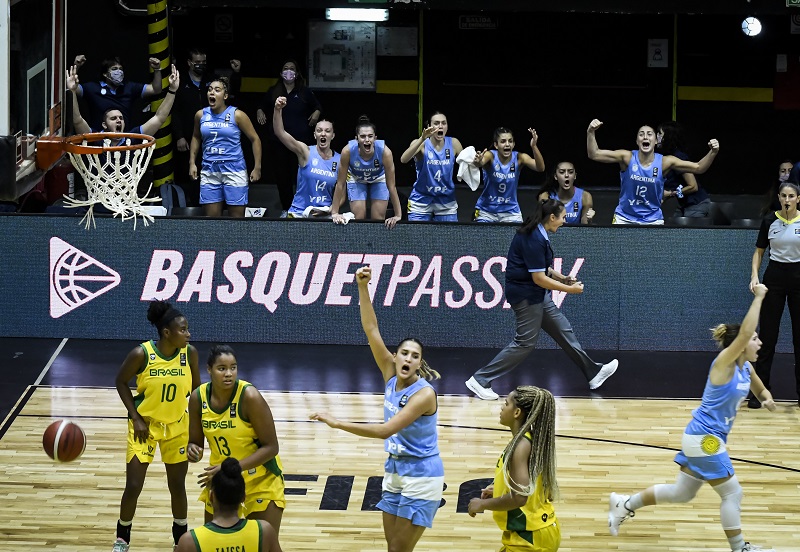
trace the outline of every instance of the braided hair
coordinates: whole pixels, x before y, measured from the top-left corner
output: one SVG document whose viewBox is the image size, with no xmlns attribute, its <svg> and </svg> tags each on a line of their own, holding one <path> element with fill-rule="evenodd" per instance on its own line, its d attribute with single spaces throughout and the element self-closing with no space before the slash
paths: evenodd
<svg viewBox="0 0 800 552">
<path fill-rule="evenodd" d="M 537 478 L 541 475 L 543 495 L 549 500 L 554 500 L 558 494 L 558 486 L 556 478 L 555 423 L 556 410 L 554 397 L 548 390 L 532 386 L 519 386 L 515 389 L 513 399 L 517 408 L 521 409 L 526 416 L 522 429 L 516 433 L 505 449 L 503 454 L 506 459 L 503 475 L 506 486 L 514 492 L 529 497 L 535 492 Z M 532 441 L 529 462 L 529 482 L 527 486 L 523 486 L 514 481 L 510 473 L 510 460 L 517 445 L 527 432 L 531 433 Z"/>
</svg>

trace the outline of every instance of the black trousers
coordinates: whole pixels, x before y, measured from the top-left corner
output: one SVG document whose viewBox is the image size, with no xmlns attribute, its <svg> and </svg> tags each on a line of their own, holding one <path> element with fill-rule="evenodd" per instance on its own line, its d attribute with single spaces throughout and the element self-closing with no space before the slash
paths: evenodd
<svg viewBox="0 0 800 552">
<path fill-rule="evenodd" d="M 270 162 L 273 166 L 280 202 L 283 210 L 288 211 L 292 204 L 295 192 L 295 187 L 297 182 L 298 162 L 296 154 L 289 150 L 280 143 L 272 141 L 271 146 L 272 155 Z"/>
<path fill-rule="evenodd" d="M 781 319 L 787 302 L 791 319 L 793 344 L 795 356 L 795 365 L 796 391 L 800 397 L 800 364 L 797 356 L 800 351 L 800 263 L 781 263 L 770 261 L 764 274 L 763 283 L 767 286 L 768 290 L 761 307 L 759 336 L 762 342 L 755 369 L 757 374 L 768 389 L 770 389 L 770 375 L 780 328 Z"/>
</svg>

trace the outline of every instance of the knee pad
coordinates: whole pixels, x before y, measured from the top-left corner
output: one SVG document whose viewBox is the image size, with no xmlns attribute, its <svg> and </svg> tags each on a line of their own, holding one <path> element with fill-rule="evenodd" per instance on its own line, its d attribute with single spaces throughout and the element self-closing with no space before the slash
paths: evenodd
<svg viewBox="0 0 800 552">
<path fill-rule="evenodd" d="M 713 487 L 721 499 L 720 509 L 722 526 L 724 530 L 736 530 L 741 529 L 741 504 L 743 497 L 743 490 L 735 475 L 727 481 L 719 485 Z"/>
<path fill-rule="evenodd" d="M 654 495 L 657 503 L 685 503 L 690 501 L 695 497 L 698 490 L 702 487 L 703 481 L 681 471 L 678 474 L 675 484 L 659 484 L 654 486 Z"/>
</svg>

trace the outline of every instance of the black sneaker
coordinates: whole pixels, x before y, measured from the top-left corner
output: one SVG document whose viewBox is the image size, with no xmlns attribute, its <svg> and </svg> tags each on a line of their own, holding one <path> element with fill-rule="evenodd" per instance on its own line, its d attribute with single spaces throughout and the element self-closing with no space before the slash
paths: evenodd
<svg viewBox="0 0 800 552">
<path fill-rule="evenodd" d="M 748 408 L 753 409 L 758 409 L 762 407 L 761 403 L 755 396 L 751 396 L 749 399 L 747 404 Z"/>
</svg>

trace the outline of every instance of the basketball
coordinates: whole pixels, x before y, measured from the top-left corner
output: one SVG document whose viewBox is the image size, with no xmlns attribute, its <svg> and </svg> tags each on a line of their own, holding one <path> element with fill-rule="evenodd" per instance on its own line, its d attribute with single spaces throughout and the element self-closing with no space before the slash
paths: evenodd
<svg viewBox="0 0 800 552">
<path fill-rule="evenodd" d="M 43 448 L 49 457 L 59 462 L 70 462 L 80 457 L 84 453 L 86 441 L 85 434 L 81 428 L 76 424 L 67 420 L 59 420 L 50 424 L 45 431 L 43 437 Z"/>
</svg>

